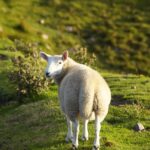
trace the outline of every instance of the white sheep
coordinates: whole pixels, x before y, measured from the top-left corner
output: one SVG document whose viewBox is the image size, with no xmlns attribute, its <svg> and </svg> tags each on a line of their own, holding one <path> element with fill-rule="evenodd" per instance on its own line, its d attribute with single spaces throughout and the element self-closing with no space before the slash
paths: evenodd
<svg viewBox="0 0 150 150">
<path fill-rule="evenodd" d="M 72 140 L 73 149 L 76 149 L 78 146 L 79 123 L 79 119 L 80 117 L 83 121 L 83 130 L 82 139 L 84 140 L 88 140 L 88 122 L 94 112 L 95 116 L 95 137 L 93 149 L 99 149 L 100 143 L 99 133 L 100 133 L 101 124 L 108 112 L 109 105 L 111 100 L 111 93 L 109 88 L 107 84 L 104 79 L 100 76 L 98 72 L 85 65 L 76 62 L 70 58 L 68 56 L 68 52 L 66 51 L 61 55 L 57 55 L 51 56 L 43 52 L 40 53 L 41 57 L 45 59 L 48 63 L 48 65 L 46 69 L 46 76 L 49 77 L 53 78 L 58 85 L 59 87 L 59 92 L 58 90 L 61 108 L 65 115 L 67 119 L 68 131 L 66 138 L 66 141 Z M 72 122 L 74 129 L 72 133 Z"/>
</svg>

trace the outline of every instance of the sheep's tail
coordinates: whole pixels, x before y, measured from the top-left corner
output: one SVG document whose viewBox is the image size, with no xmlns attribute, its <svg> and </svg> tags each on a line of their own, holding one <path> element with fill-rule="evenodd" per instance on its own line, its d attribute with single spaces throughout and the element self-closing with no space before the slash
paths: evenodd
<svg viewBox="0 0 150 150">
<path fill-rule="evenodd" d="M 86 85 L 84 85 L 84 87 L 80 89 L 79 104 L 79 110 L 81 118 L 88 119 L 90 119 L 92 115 L 93 110 L 94 94 L 94 88 L 91 88 L 91 85 L 90 88 L 88 84 L 88 86 Z"/>
</svg>

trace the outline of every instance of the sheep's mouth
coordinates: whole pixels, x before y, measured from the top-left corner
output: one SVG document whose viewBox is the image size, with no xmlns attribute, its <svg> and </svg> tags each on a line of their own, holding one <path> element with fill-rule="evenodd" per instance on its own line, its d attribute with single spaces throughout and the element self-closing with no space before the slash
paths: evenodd
<svg viewBox="0 0 150 150">
<path fill-rule="evenodd" d="M 59 74 L 54 73 L 52 74 L 46 74 L 46 78 L 53 79 L 55 79 L 53 78 Z"/>
<path fill-rule="evenodd" d="M 52 74 L 48 73 L 45 74 L 46 78 L 52 78 Z"/>
<path fill-rule="evenodd" d="M 50 75 L 46 75 L 46 78 L 51 78 L 49 79 L 54 78 Z"/>
</svg>

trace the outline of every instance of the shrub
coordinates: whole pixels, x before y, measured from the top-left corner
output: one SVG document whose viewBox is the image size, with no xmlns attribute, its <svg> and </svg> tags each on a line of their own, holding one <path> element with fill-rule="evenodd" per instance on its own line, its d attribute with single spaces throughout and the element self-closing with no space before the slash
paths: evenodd
<svg viewBox="0 0 150 150">
<path fill-rule="evenodd" d="M 25 42 L 21 40 L 15 39 L 14 41 L 14 45 L 7 48 L 7 50 L 10 50 L 14 52 L 15 51 L 16 52 L 17 51 L 21 51 L 25 56 L 32 55 L 34 54 L 32 53 L 38 51 L 38 49 L 39 43 L 35 42 L 34 43 L 26 42 Z"/>
<path fill-rule="evenodd" d="M 89 66 L 96 67 L 96 55 L 94 53 L 90 54 L 87 52 L 87 48 L 76 48 L 71 50 L 72 52 L 72 56 L 74 59 L 76 61 L 82 64 L 88 65 Z"/>
<path fill-rule="evenodd" d="M 20 57 L 13 58 L 12 61 L 13 64 L 15 69 L 9 73 L 9 77 L 10 81 L 16 84 L 17 97 L 19 102 L 22 102 L 23 98 L 26 97 L 32 97 L 35 95 L 39 95 L 41 92 L 42 91 L 48 88 L 48 81 L 43 75 L 43 71 L 41 65 L 40 65 L 41 63 L 39 59 L 38 51 L 28 51 L 24 57 L 18 56 Z"/>
</svg>

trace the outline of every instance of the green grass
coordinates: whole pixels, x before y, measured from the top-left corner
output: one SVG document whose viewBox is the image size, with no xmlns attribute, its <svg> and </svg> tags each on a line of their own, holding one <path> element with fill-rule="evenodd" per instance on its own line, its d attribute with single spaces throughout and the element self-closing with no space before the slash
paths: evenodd
<svg viewBox="0 0 150 150">
<path fill-rule="evenodd" d="M 34 95 L 23 103 L 22 105 L 18 105 L 16 101 L 16 92 L 15 85 L 10 83 L 8 79 L 9 72 L 13 69 L 15 69 L 12 65 L 11 59 L 17 56 L 23 56 L 26 52 L 24 45 L 16 44 L 16 39 L 31 43 L 38 43 L 38 50 L 43 50 L 51 54 L 61 53 L 67 49 L 81 47 L 87 47 L 89 53 L 94 52 L 97 56 L 97 66 L 95 66 L 103 75 L 109 84 L 112 92 L 112 103 L 108 114 L 102 126 L 101 135 L 101 149 L 106 150 L 149 150 L 150 146 L 150 85 L 150 71 L 149 67 L 150 61 L 150 45 L 149 41 L 150 35 L 150 2 L 147 0 L 116 0 L 112 1 L 108 0 L 83 0 L 85 1 L 77 0 L 73 1 L 61 0 L 0 0 L 0 58 L 4 56 L 4 59 L 0 59 L 0 103 L 5 103 L 5 105 L 0 105 L 0 150 L 24 150 L 56 150 L 61 149 L 63 150 L 71 148 L 71 143 L 66 144 L 64 140 L 67 131 L 66 122 L 64 116 L 60 110 L 56 86 L 51 86 L 49 91 L 45 91 L 39 96 Z M 90 138 L 88 142 L 79 141 L 79 150 L 86 150 L 91 149 L 94 137 L 94 123 L 90 122 L 89 127 Z M 137 122 L 141 122 L 144 125 L 146 130 L 142 132 L 136 132 L 132 129 Z M 48 34 L 48 40 L 42 38 L 42 34 Z M 46 22 L 43 24 L 39 23 L 42 18 Z"/>
<path fill-rule="evenodd" d="M 22 39 L 25 41 L 34 42 L 38 42 L 40 48 L 50 53 L 59 53 L 65 50 L 79 46 L 80 47 L 87 47 L 90 52 L 96 52 L 101 67 L 117 71 L 126 72 L 130 72 L 140 74 L 150 75 L 149 67 L 150 61 L 150 46 L 149 42 L 150 34 L 150 13 L 149 15 L 150 6 L 148 0 L 128 0 L 122 1 L 118 0 L 112 1 L 86 0 L 82 1 L 78 0 L 74 1 L 56 0 L 40 1 L 42 0 L 28 0 L 24 1 L 14 0 L 6 0 L 8 1 L 1 0 L 0 19 L 0 33 L 0 48 L 7 47 L 9 45 L 13 45 L 14 39 Z M 49 37 L 46 41 L 42 37 L 43 34 L 47 34 Z M 42 18 L 46 22 L 43 24 L 39 23 Z"/>
<path fill-rule="evenodd" d="M 149 105 L 148 101 L 150 97 L 149 94 L 149 86 L 150 78 L 142 76 L 128 75 L 123 75 L 105 72 L 103 74 L 108 82 L 111 88 L 112 92 L 112 103 L 108 114 L 105 120 L 102 125 L 101 136 L 101 149 L 107 150 L 111 149 L 116 150 L 134 149 L 141 150 L 148 150 L 150 146 L 150 138 L 149 140 L 150 132 L 150 117 L 149 119 L 150 114 Z M 53 85 L 50 89 L 49 94 L 47 99 L 45 99 L 21 105 L 15 105 L 2 106 L 0 109 L 0 145 L 2 150 L 9 149 L 31 149 L 36 150 L 41 149 L 45 150 L 70 149 L 71 147 L 71 143 L 65 143 L 65 136 L 67 131 L 66 122 L 63 114 L 61 113 L 57 96 L 57 87 Z M 94 137 L 94 123 L 90 121 L 89 126 L 89 130 L 90 136 L 88 142 L 83 142 L 79 139 L 79 149 L 91 149 L 93 143 Z M 136 132 L 132 129 L 137 122 L 141 122 L 145 127 L 146 130 L 142 132 Z M 145 95 L 140 100 L 141 94 Z M 133 85 L 135 85 L 136 89 L 132 88 Z M 81 124 L 80 129 L 83 128 Z M 81 129 L 80 131 L 80 138 L 81 136 Z M 119 103 L 120 100 L 123 103 Z"/>
</svg>

